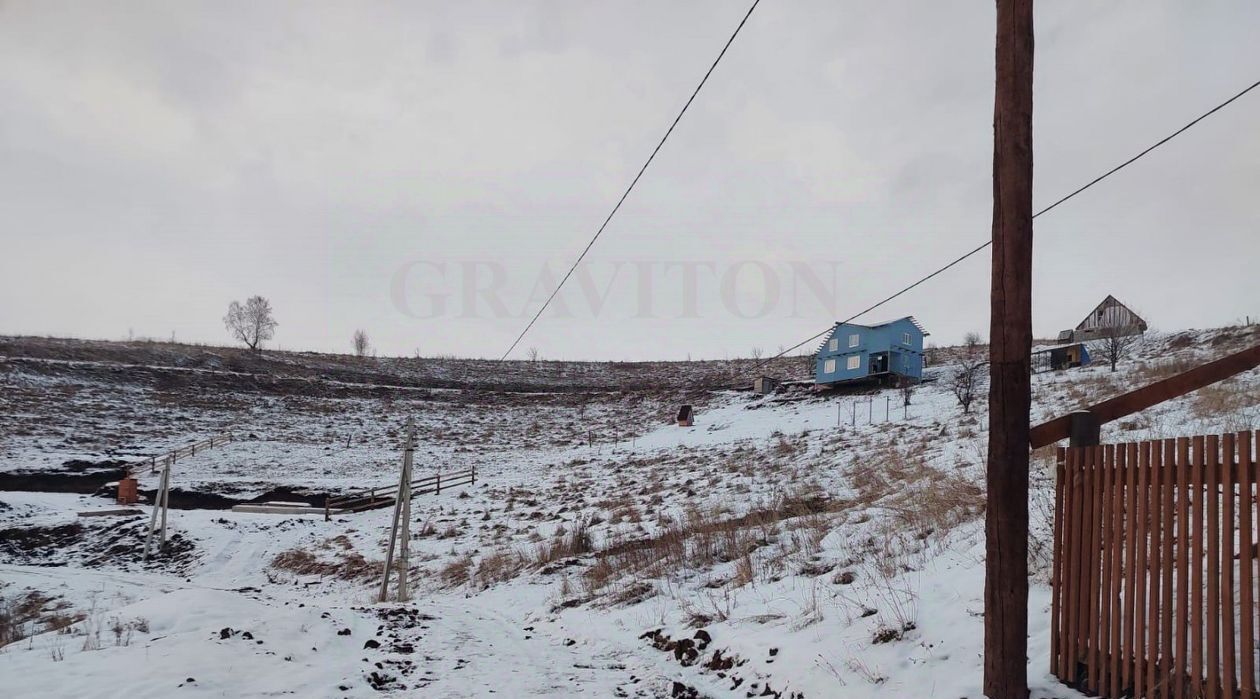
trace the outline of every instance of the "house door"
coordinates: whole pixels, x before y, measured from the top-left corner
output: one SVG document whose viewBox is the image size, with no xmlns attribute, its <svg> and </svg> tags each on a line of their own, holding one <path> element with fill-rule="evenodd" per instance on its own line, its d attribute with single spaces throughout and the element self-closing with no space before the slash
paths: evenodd
<svg viewBox="0 0 1260 699">
<path fill-rule="evenodd" d="M 871 353 L 869 363 L 869 374 L 878 374 L 887 373 L 889 369 L 889 356 L 887 352 Z"/>
</svg>

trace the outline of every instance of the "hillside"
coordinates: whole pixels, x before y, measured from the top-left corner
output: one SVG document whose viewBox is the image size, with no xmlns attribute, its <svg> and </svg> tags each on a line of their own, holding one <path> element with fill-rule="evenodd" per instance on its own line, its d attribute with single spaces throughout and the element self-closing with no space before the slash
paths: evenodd
<svg viewBox="0 0 1260 699">
<path fill-rule="evenodd" d="M 979 697 L 982 619 L 985 410 L 983 397 L 964 415 L 946 384 L 951 349 L 944 349 L 905 407 L 897 391 L 831 394 L 789 390 L 763 397 L 741 389 L 749 361 L 632 364 L 492 362 L 341 357 L 160 345 L 8 338 L 0 340 L 0 470 L 19 491 L 0 492 L 0 573 L 5 613 L 0 664 L 14 696 L 38 696 L 54 681 L 62 693 L 89 693 L 103 681 L 129 696 L 377 696 L 844 697 Z M 413 501 L 411 602 L 374 603 L 389 524 L 388 509 L 323 518 L 232 513 L 203 495 L 243 499 L 314 496 L 397 480 L 402 426 L 409 417 L 419 425 L 416 475 L 477 466 L 478 482 Z M 1113 372 L 1101 365 L 1034 376 L 1034 421 L 1046 419 L 1260 341 L 1256 326 L 1152 334 Z M 173 551 L 146 564 L 138 559 L 146 518 L 78 518 L 78 511 L 104 508 L 110 501 L 89 492 L 48 492 L 59 477 L 96 472 L 107 482 L 115 470 L 224 429 L 236 440 L 176 463 L 173 483 L 187 497 L 172 514 Z M 1260 429 L 1260 372 L 1254 371 L 1103 428 L 1105 442 Z M 1038 697 L 1077 697 L 1047 675 L 1048 566 L 1054 471 L 1051 449 L 1034 453 L 1030 675 Z M 679 429 L 670 419 L 683 401 L 699 407 L 695 427 Z M 141 468 L 141 490 L 155 488 L 157 477 Z M 799 358 L 776 369 L 804 371 Z"/>
</svg>

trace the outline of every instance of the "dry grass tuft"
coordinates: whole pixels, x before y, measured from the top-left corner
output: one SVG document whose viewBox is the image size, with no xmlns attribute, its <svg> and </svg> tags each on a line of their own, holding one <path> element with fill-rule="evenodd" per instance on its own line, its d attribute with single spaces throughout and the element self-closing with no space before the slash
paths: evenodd
<svg viewBox="0 0 1260 699">
<path fill-rule="evenodd" d="M 301 576 L 316 575 L 323 577 L 332 577 L 343 580 L 364 580 L 379 577 L 384 563 L 377 561 L 369 561 L 355 551 L 343 550 L 336 553 L 333 560 L 322 559 L 310 551 L 299 549 L 290 549 L 279 554 L 272 560 L 271 567 Z"/>
</svg>

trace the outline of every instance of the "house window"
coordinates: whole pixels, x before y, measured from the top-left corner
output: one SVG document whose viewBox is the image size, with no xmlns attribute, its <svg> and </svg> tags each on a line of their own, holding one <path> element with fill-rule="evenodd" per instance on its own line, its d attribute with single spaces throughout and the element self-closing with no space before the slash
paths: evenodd
<svg viewBox="0 0 1260 699">
<path fill-rule="evenodd" d="M 835 373 L 836 369 L 836 359 L 829 359 L 825 361 L 824 368 L 824 373 L 828 374 Z"/>
<path fill-rule="evenodd" d="M 903 344 L 912 345 L 911 334 L 907 332 L 903 334 L 902 340 Z"/>
<path fill-rule="evenodd" d="M 861 365 L 861 357 L 857 355 L 848 357 L 847 362 L 847 369 L 852 370 L 859 369 Z"/>
<path fill-rule="evenodd" d="M 849 336 L 848 347 L 858 347 L 860 340 L 860 335 L 855 333 Z"/>
<path fill-rule="evenodd" d="M 838 340 L 833 338 L 829 343 L 829 350 L 834 352 L 838 350 L 839 345 Z"/>
</svg>

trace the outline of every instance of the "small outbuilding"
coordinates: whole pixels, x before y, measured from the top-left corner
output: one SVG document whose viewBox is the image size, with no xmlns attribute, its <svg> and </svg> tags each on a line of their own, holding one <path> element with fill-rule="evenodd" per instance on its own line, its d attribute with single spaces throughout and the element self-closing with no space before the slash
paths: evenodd
<svg viewBox="0 0 1260 699">
<path fill-rule="evenodd" d="M 683 427 L 689 427 L 694 425 L 694 412 L 691 405 L 682 405 L 678 411 L 676 419 L 678 426 Z"/>
<path fill-rule="evenodd" d="M 755 379 L 753 385 L 753 389 L 755 393 L 764 395 L 772 393 L 780 384 L 776 379 L 762 376 Z"/>
<path fill-rule="evenodd" d="M 1081 343 L 1073 344 L 1050 348 L 1033 352 L 1031 356 L 1032 373 L 1062 370 L 1088 365 L 1091 360 L 1086 346 Z"/>
</svg>

